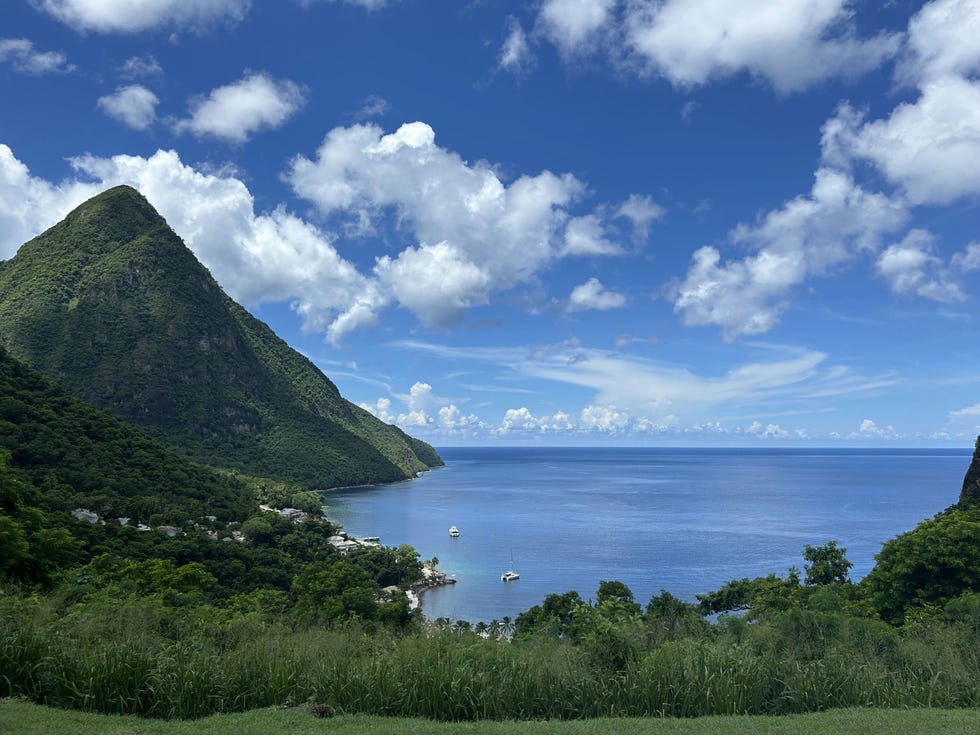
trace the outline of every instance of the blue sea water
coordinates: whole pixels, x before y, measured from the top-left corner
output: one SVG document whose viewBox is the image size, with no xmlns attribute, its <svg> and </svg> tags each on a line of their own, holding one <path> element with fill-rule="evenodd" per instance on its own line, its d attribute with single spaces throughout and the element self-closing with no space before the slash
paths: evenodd
<svg viewBox="0 0 980 735">
<path fill-rule="evenodd" d="M 869 572 L 882 543 L 956 502 L 971 455 L 968 449 L 833 449 L 511 448 L 440 448 L 447 465 L 410 482 L 335 491 L 325 494 L 325 512 L 354 535 L 380 535 L 385 545 L 412 544 L 426 559 L 437 556 L 440 568 L 457 578 L 458 584 L 425 592 L 422 605 L 426 617 L 489 621 L 519 614 L 552 593 L 577 590 L 584 599 L 592 598 L 601 579 L 626 582 L 642 605 L 663 588 L 688 601 L 735 578 L 785 573 L 790 566 L 803 567 L 802 548 L 834 540 L 847 549 L 855 581 Z M 512 561 L 521 578 L 507 584 L 499 579 Z M 456 524 L 461 537 L 452 540 L 447 531 Z"/>
</svg>

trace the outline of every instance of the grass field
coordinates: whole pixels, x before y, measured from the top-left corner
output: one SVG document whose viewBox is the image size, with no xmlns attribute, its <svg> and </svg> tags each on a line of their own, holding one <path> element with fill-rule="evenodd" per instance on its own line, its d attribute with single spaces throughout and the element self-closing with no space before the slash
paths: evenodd
<svg viewBox="0 0 980 735">
<path fill-rule="evenodd" d="M 653 735 L 694 735 L 746 733 L 760 735 L 845 735 L 897 733 L 910 734 L 976 735 L 980 730 L 980 710 L 896 709 L 842 709 L 807 715 L 714 717 L 683 719 L 606 719 L 558 722 L 478 722 L 444 723 L 421 720 L 361 716 L 315 717 L 308 707 L 287 709 L 269 708 L 237 714 L 218 715 L 194 721 L 164 721 L 122 716 L 106 716 L 52 708 L 11 700 L 1 700 L 0 705 L 0 733 L 22 735 L 207 735 L 226 733 L 236 735 L 266 735 L 277 732 L 287 732 L 299 735 L 342 732 L 346 735 L 632 735 L 638 733 Z"/>
</svg>

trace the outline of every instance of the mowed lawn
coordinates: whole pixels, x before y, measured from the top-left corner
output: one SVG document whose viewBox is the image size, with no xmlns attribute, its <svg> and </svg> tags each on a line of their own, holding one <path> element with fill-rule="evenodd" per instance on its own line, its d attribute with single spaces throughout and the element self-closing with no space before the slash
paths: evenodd
<svg viewBox="0 0 980 735">
<path fill-rule="evenodd" d="M 207 735 L 227 733 L 231 735 L 267 735 L 271 733 L 343 733 L 347 735 L 593 735 L 701 735 L 721 733 L 771 735 L 843 735 L 901 733 L 922 733 L 928 735 L 977 735 L 980 731 L 980 710 L 917 709 L 913 710 L 845 709 L 804 715 L 707 717 L 690 719 L 610 719 L 558 722 L 475 722 L 443 723 L 424 720 L 355 716 L 316 717 L 308 707 L 286 709 L 269 708 L 236 714 L 217 715 L 195 721 L 164 721 L 122 716 L 106 716 L 52 708 L 11 700 L 2 700 L 0 704 L 0 733 L 23 735 Z"/>
</svg>

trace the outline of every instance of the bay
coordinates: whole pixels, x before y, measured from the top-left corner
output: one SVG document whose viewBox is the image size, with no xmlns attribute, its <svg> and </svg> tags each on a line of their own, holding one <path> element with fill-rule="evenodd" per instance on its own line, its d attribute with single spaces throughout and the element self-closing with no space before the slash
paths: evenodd
<svg viewBox="0 0 980 735">
<path fill-rule="evenodd" d="M 956 502 L 972 452 L 966 449 L 738 449 L 481 447 L 438 449 L 447 465 L 410 482 L 326 492 L 324 511 L 353 535 L 380 535 L 385 545 L 412 544 L 425 559 L 438 556 L 440 568 L 459 580 L 457 584 L 425 592 L 422 604 L 425 617 L 486 621 L 516 616 L 550 595 L 576 589 L 584 599 L 593 598 L 600 580 L 619 580 L 630 586 L 641 605 L 663 589 L 690 601 L 732 579 L 785 573 L 791 565 L 803 569 L 802 548 L 835 540 L 848 551 L 854 581 L 867 574 L 882 543 Z M 499 579 L 512 561 L 521 579 L 506 584 Z M 459 526 L 460 538 L 450 538 L 448 528 Z"/>
</svg>

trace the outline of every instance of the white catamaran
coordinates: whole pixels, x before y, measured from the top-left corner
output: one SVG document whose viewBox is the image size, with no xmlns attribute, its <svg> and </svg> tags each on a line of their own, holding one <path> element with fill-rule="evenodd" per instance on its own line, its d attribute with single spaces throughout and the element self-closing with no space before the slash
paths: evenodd
<svg viewBox="0 0 980 735">
<path fill-rule="evenodd" d="M 513 581 L 519 579 L 520 575 L 514 569 L 513 555 L 511 552 L 511 567 L 508 571 L 504 572 L 501 576 L 501 580 L 505 582 Z"/>
</svg>

